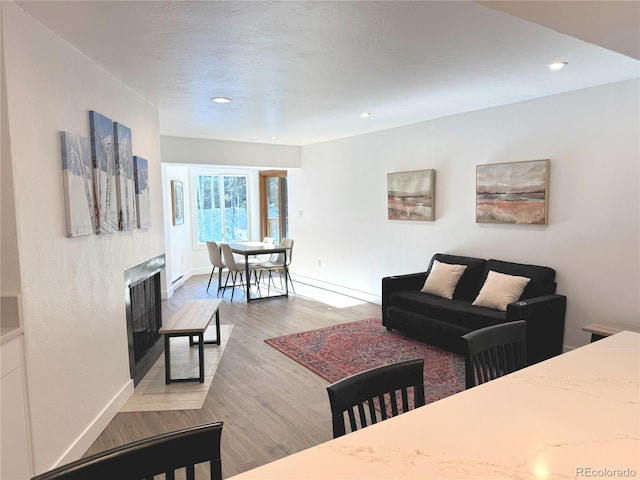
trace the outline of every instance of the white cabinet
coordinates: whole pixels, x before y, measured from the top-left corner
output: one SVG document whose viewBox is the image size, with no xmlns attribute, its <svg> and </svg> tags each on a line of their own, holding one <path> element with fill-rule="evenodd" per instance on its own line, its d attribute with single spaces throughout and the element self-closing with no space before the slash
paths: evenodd
<svg viewBox="0 0 640 480">
<path fill-rule="evenodd" d="M 29 428 L 27 416 L 22 359 L 23 359 L 23 339 L 22 335 L 3 341 L 0 346 L 1 360 L 0 411 L 0 479 L 5 480 L 22 480 L 31 479 L 29 453 Z"/>
</svg>

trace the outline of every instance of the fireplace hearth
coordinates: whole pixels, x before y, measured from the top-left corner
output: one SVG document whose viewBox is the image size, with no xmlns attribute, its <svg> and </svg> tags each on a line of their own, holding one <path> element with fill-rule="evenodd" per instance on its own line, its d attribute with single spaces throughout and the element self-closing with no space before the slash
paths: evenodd
<svg viewBox="0 0 640 480">
<path fill-rule="evenodd" d="M 161 284 L 160 279 L 160 272 L 165 266 L 165 255 L 160 255 L 130 269 L 124 272 L 126 314 L 130 370 L 131 376 L 136 386 L 162 353 L 164 348 L 161 336 L 158 332 L 162 325 Z"/>
</svg>

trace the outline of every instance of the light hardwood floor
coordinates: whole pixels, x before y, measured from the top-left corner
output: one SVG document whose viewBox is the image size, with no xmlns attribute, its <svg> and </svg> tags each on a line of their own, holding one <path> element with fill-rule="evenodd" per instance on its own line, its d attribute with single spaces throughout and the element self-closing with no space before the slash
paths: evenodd
<svg viewBox="0 0 640 480">
<path fill-rule="evenodd" d="M 298 296 L 248 303 L 237 290 L 232 304 L 229 291 L 220 307 L 221 324 L 234 324 L 232 333 L 202 409 L 169 411 L 119 413 L 87 452 L 91 454 L 148 436 L 206 422 L 224 420 L 222 439 L 222 465 L 225 478 L 286 456 L 326 441 L 332 438 L 330 412 L 326 389 L 328 382 L 265 343 L 265 339 L 287 334 L 373 317 L 380 318 L 380 306 L 368 303 L 344 308 L 338 308 Z M 208 295 L 205 291 L 209 275 L 193 276 L 183 284 L 169 300 L 163 301 L 163 315 L 165 319 L 176 311 L 186 299 L 215 298 L 216 285 L 212 284 Z"/>
</svg>

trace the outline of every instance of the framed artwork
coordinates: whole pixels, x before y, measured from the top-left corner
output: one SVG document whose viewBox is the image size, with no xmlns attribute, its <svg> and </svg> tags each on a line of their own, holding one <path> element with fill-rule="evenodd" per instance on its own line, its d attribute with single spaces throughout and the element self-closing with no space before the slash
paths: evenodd
<svg viewBox="0 0 640 480">
<path fill-rule="evenodd" d="M 388 220 L 394 220 L 434 221 L 435 217 L 435 169 L 404 172 L 388 173 L 387 180 Z"/>
<path fill-rule="evenodd" d="M 478 165 L 476 172 L 476 223 L 486 223 L 537 225 L 548 225 L 548 203 L 549 159 L 540 160 L 484 165 Z"/>
<path fill-rule="evenodd" d="M 134 156 L 133 159 L 135 187 L 136 208 L 137 228 L 146 228 L 150 226 L 150 196 L 149 187 L 148 164 L 147 160 L 138 156 Z"/>
<path fill-rule="evenodd" d="M 115 121 L 113 127 L 114 133 L 116 168 L 118 221 L 119 230 L 124 231 L 132 230 L 136 225 L 135 188 L 134 172 L 132 150 L 132 141 L 131 130 L 127 127 Z"/>
<path fill-rule="evenodd" d="M 89 142 L 88 138 L 62 131 L 60 132 L 61 140 L 62 166 L 67 236 L 74 237 L 96 233 L 96 223 L 93 181 L 93 168 Z"/>
<path fill-rule="evenodd" d="M 172 198 L 172 203 L 173 225 L 182 225 L 184 222 L 184 208 L 183 189 L 183 185 L 182 181 L 172 180 L 171 184 Z"/>
<path fill-rule="evenodd" d="M 94 190 L 96 207 L 98 217 L 97 224 L 97 232 L 103 234 L 119 230 L 117 196 L 116 185 L 117 174 L 115 160 L 113 136 L 113 122 L 108 118 L 94 111 L 89 111 L 90 120 L 91 150 L 93 165 Z"/>
</svg>

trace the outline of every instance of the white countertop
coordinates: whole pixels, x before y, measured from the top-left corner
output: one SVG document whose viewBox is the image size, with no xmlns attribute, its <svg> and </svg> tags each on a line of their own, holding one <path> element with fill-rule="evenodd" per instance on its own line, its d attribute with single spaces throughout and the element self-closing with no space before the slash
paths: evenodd
<svg viewBox="0 0 640 480">
<path fill-rule="evenodd" d="M 233 480 L 264 479 L 513 479 L 615 478 L 615 472 L 627 470 L 627 477 L 640 478 L 640 334 L 625 331 L 410 412 L 235 476 Z M 330 414 L 327 410 L 326 422 L 330 422 Z"/>
</svg>

